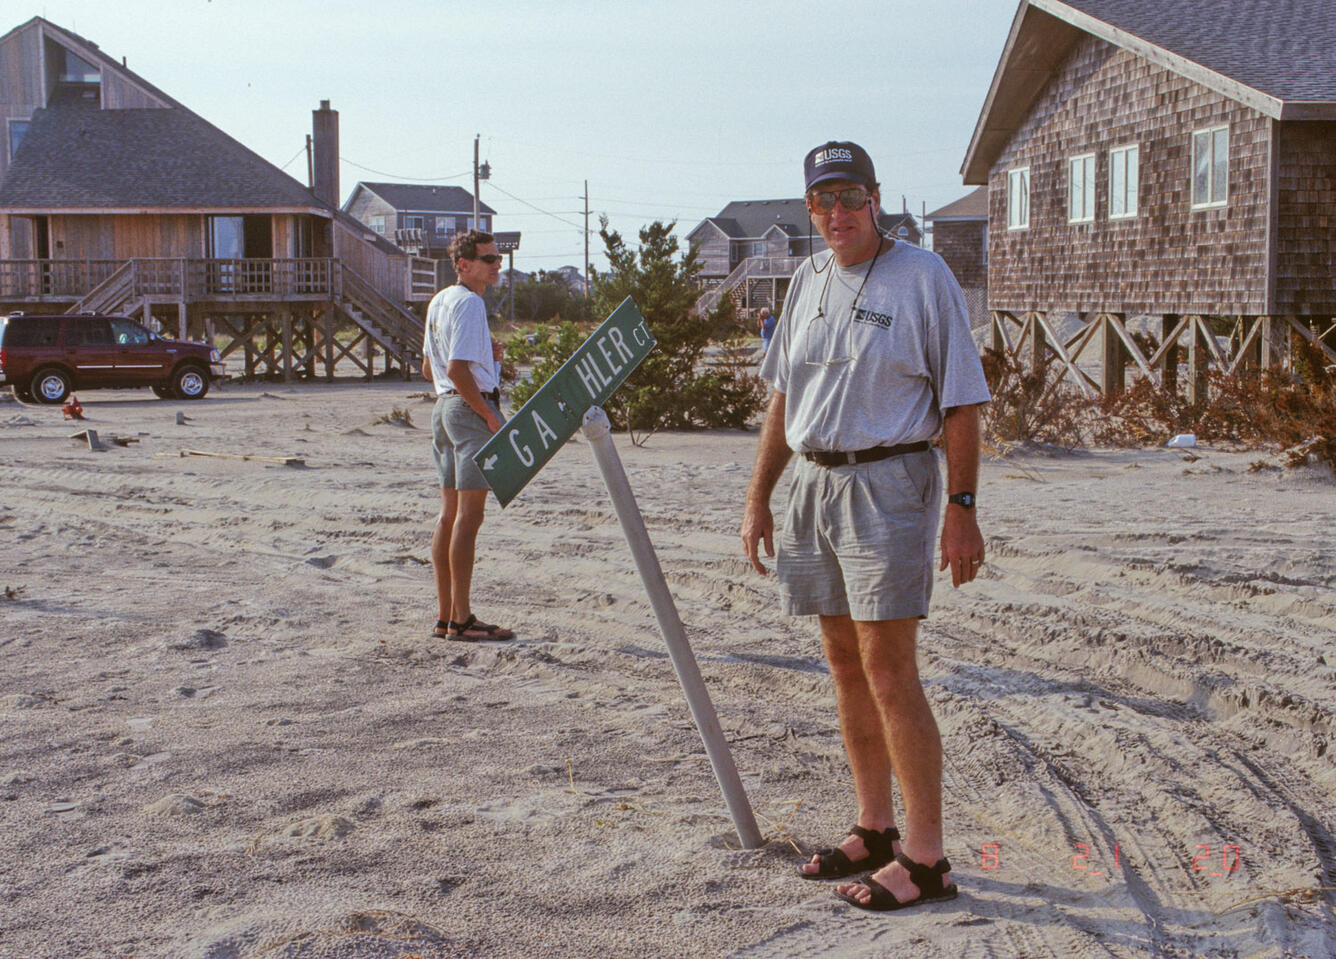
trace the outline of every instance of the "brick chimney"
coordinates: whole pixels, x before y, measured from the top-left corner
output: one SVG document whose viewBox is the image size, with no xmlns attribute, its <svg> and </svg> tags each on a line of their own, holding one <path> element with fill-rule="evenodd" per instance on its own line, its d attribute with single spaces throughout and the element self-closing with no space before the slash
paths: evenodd
<svg viewBox="0 0 1336 959">
<path fill-rule="evenodd" d="M 313 111 L 313 182 L 312 191 L 316 198 L 336 208 L 340 206 L 339 161 L 339 123 L 338 112 L 331 109 L 329 100 L 321 100 L 319 109 Z"/>
</svg>

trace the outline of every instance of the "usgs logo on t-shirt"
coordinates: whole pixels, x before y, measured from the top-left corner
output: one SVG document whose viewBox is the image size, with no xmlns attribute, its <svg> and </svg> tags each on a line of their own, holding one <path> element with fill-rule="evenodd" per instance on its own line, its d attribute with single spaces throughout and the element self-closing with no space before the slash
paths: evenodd
<svg viewBox="0 0 1336 959">
<path fill-rule="evenodd" d="M 815 155 L 814 164 L 819 166 L 826 163 L 844 161 L 852 161 L 853 157 L 851 150 L 843 148 L 832 148 L 820 151 Z"/>
</svg>

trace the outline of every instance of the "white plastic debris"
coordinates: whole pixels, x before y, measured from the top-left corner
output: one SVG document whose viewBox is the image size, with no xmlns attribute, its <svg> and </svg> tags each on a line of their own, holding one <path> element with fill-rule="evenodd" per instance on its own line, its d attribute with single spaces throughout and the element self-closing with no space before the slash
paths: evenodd
<svg viewBox="0 0 1336 959">
<path fill-rule="evenodd" d="M 1196 446 L 1196 439 L 1195 434 L 1189 433 L 1174 435 L 1165 445 L 1170 448 L 1192 448 Z"/>
</svg>

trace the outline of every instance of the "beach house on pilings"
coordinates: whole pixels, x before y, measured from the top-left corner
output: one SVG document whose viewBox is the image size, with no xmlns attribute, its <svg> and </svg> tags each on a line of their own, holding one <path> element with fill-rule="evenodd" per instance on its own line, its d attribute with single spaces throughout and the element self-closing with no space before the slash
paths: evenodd
<svg viewBox="0 0 1336 959">
<path fill-rule="evenodd" d="M 1053 354 L 1077 386 L 1088 393 L 1121 390 L 1132 364 L 1161 386 L 1171 387 L 1184 354 L 1191 373 L 1187 388 L 1194 396 L 1208 367 L 1230 374 L 1246 366 L 1283 364 L 1295 334 L 1318 344 L 1336 362 L 1336 4 L 1329 0 L 1161 0 L 1022 0 L 963 163 L 964 183 L 988 187 L 987 284 L 996 346 L 1038 358 Z M 1130 317 L 1148 317 L 1155 344 L 1147 354 L 1125 327 Z M 1078 367 L 1077 359 L 1091 345 L 1103 355 L 1098 378 Z M 1065 331 L 1055 320 L 1059 314 L 1080 321 Z"/>
<path fill-rule="evenodd" d="M 313 114 L 312 188 L 306 187 L 239 143 L 84 39 L 41 18 L 35 18 L 0 37 L 0 288 L 0 311 L 110 313 L 133 316 L 180 337 L 216 338 L 223 352 L 244 355 L 248 375 L 332 375 L 336 363 L 351 364 L 370 377 L 377 365 L 408 375 L 420 356 L 422 324 L 413 307 L 428 300 L 435 289 L 433 262 L 406 253 L 338 209 L 338 114 L 325 102 Z"/>
</svg>

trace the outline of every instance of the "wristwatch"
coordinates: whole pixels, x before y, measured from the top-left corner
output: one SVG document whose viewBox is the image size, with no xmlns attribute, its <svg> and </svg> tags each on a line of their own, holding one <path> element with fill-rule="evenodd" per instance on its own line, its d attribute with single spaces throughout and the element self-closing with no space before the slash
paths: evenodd
<svg viewBox="0 0 1336 959">
<path fill-rule="evenodd" d="M 948 500 L 949 503 L 958 505 L 966 509 L 973 509 L 975 506 L 975 494 L 972 492 L 960 492 L 949 495 Z"/>
</svg>

